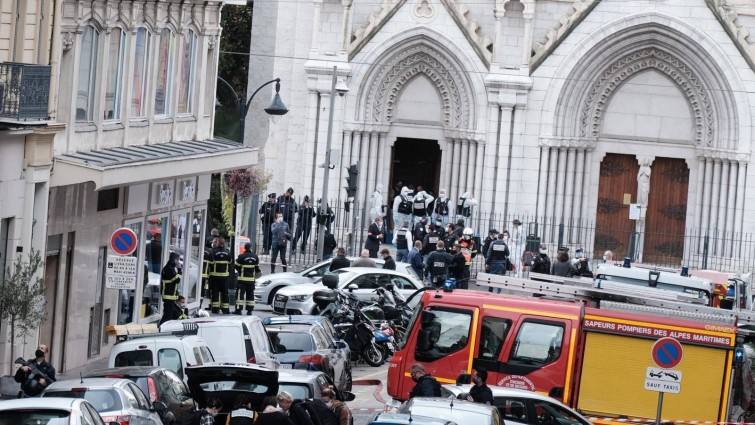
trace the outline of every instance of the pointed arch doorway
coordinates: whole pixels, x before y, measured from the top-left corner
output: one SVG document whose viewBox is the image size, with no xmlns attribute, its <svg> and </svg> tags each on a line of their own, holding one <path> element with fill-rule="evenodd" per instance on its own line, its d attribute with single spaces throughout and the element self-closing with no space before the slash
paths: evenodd
<svg viewBox="0 0 755 425">
<path fill-rule="evenodd" d="M 392 148 L 391 161 L 390 183 L 392 188 L 400 181 L 405 186 L 412 185 L 416 187 L 421 185 L 425 191 L 436 196 L 440 187 L 441 154 L 441 150 L 437 140 L 409 138 L 398 137 Z"/>
</svg>

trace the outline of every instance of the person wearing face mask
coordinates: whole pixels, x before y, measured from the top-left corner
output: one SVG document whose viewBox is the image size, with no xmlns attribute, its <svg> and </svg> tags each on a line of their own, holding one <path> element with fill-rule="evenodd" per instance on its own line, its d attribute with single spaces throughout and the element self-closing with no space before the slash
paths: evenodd
<svg viewBox="0 0 755 425">
<path fill-rule="evenodd" d="M 603 263 L 609 263 L 613 262 L 613 252 L 609 250 L 607 250 L 606 252 L 605 250 L 603 257 L 602 256 Z"/>
<path fill-rule="evenodd" d="M 181 272 L 180 255 L 175 252 L 171 252 L 168 260 L 161 272 L 161 296 L 163 300 L 163 315 L 160 320 L 158 326 L 166 321 L 171 319 L 175 314 L 174 310 L 177 309 L 177 304 L 179 293 L 180 282 L 182 277 Z"/>
<path fill-rule="evenodd" d="M 177 300 L 176 300 L 172 315 L 168 320 L 182 320 L 188 318 L 188 310 L 186 307 L 186 301 L 185 296 L 179 295 Z"/>
<path fill-rule="evenodd" d="M 335 392 L 332 388 L 325 388 L 321 394 L 321 399 L 324 404 L 334 415 L 337 421 L 338 425 L 349 425 L 353 423 L 352 415 L 349 409 L 344 402 L 337 400 Z"/>
<path fill-rule="evenodd" d="M 585 256 L 584 251 L 581 247 L 578 247 L 575 252 L 575 257 L 573 263 L 577 271 L 575 274 L 575 276 L 593 277 L 588 260 Z"/>
<path fill-rule="evenodd" d="M 486 261 L 487 269 L 488 267 L 490 274 L 505 275 L 507 260 L 509 256 L 509 249 L 506 243 L 503 241 L 502 234 L 500 234 L 495 241 L 491 243 L 487 252 Z M 491 293 L 492 291 L 493 287 L 489 287 Z"/>
<path fill-rule="evenodd" d="M 291 236 L 289 225 L 284 219 L 283 215 L 279 212 L 276 217 L 276 221 L 271 226 L 272 237 L 271 268 L 271 273 L 275 273 L 275 267 L 278 255 L 280 252 L 281 262 L 283 267 L 283 271 L 286 272 L 287 268 L 286 253 L 287 243 Z"/>
<path fill-rule="evenodd" d="M 449 222 L 449 200 L 446 193 L 446 189 L 440 189 L 438 197 L 435 201 L 433 209 L 432 216 L 433 222 L 437 225 L 441 226 L 441 228 L 445 228 Z"/>
<path fill-rule="evenodd" d="M 517 277 L 521 277 L 522 269 L 522 257 L 525 243 L 524 232 L 521 228 L 522 221 L 515 219 L 512 222 L 513 226 L 510 240 L 508 244 L 511 253 L 510 260 L 514 265 L 515 268 L 512 274 Z"/>
<path fill-rule="evenodd" d="M 547 246 L 542 243 L 539 247 L 539 251 L 538 255 L 533 258 L 530 272 L 534 273 L 549 274 L 551 273 L 551 261 L 547 253 Z"/>
<path fill-rule="evenodd" d="M 384 249 L 380 251 L 380 253 L 384 260 L 384 262 L 383 269 L 390 270 L 396 270 L 396 264 L 393 258 L 391 257 L 390 252 L 388 249 Z"/>
<path fill-rule="evenodd" d="M 15 382 L 20 383 L 23 394 L 29 397 L 38 396 L 47 386 L 56 381 L 54 367 L 47 362 L 45 358 L 49 348 L 44 344 L 40 344 L 35 351 L 35 358 L 27 361 L 26 365 L 22 365 L 17 371 L 14 377 Z"/>
<path fill-rule="evenodd" d="M 192 410 L 186 410 L 179 414 L 175 423 L 180 424 L 188 423 L 202 425 L 215 425 L 215 418 L 219 413 L 223 405 L 219 399 L 215 398 L 212 398 L 207 401 L 207 406 L 203 409 L 196 411 Z"/>
<path fill-rule="evenodd" d="M 484 404 L 492 405 L 494 401 L 492 391 L 486 384 L 486 380 L 488 374 L 486 370 L 482 368 L 478 368 L 475 375 L 471 377 L 473 385 L 470 389 L 466 400 Z"/>
<path fill-rule="evenodd" d="M 376 216 L 373 223 L 369 227 L 367 237 L 364 248 L 368 250 L 370 258 L 377 258 L 378 251 L 380 247 L 380 245 L 384 239 L 384 234 L 382 224 L 382 217 Z"/>
<path fill-rule="evenodd" d="M 227 289 L 228 280 L 233 261 L 232 255 L 225 247 L 225 238 L 219 237 L 213 243 L 213 250 L 210 275 L 209 279 L 210 295 L 210 304 L 212 313 L 217 314 L 221 312 L 224 314 L 230 314 L 229 306 L 229 299 Z"/>
<path fill-rule="evenodd" d="M 424 368 L 421 364 L 415 364 L 411 366 L 410 373 L 411 378 L 416 384 L 409 394 L 409 398 L 420 397 L 441 397 L 441 387 L 436 378 L 426 372 Z"/>
<path fill-rule="evenodd" d="M 305 196 L 301 207 L 299 208 L 296 225 L 296 231 L 291 250 L 293 254 L 296 250 L 296 248 L 300 239 L 302 240 L 301 245 L 301 252 L 304 253 L 305 251 L 312 227 L 313 219 L 316 215 L 315 209 L 310 204 L 310 200 L 308 196 Z"/>
</svg>

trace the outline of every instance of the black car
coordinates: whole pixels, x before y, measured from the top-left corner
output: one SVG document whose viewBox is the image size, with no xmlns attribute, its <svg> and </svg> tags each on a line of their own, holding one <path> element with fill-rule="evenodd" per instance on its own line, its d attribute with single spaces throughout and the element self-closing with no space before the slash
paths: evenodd
<svg viewBox="0 0 755 425">
<path fill-rule="evenodd" d="M 182 411 L 195 409 L 195 403 L 182 379 L 173 371 L 163 367 L 140 366 L 110 368 L 91 372 L 85 377 L 121 378 L 131 380 L 140 388 L 153 404 L 158 403 L 164 404 L 166 409 L 158 409 L 162 422 L 166 425 L 172 424 Z"/>
<path fill-rule="evenodd" d="M 325 372 L 335 383 L 338 390 L 343 391 L 351 391 L 352 377 L 350 355 L 346 342 L 333 340 L 318 323 L 314 325 L 267 325 L 266 330 L 278 352 L 277 358 L 281 365 L 281 369 L 292 368 Z"/>
</svg>

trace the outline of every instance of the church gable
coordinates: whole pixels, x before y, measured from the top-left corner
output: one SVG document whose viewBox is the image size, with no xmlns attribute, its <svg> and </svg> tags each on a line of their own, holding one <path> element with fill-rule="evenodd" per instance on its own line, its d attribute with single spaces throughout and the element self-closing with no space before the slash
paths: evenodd
<svg viewBox="0 0 755 425">
<path fill-rule="evenodd" d="M 706 0 L 706 3 L 721 23 L 724 29 L 740 51 L 750 67 L 755 72 L 755 35 L 751 35 L 751 31 L 755 29 L 755 6 L 751 0 Z"/>
<path fill-rule="evenodd" d="M 438 15 L 440 7 L 447 11 L 484 64 L 489 67 L 492 57 L 492 38 L 483 32 L 477 20 L 472 17 L 469 8 L 456 0 L 384 0 L 381 4 L 381 10 L 372 13 L 364 24 L 360 25 L 352 34 L 348 50 L 349 60 L 353 59 L 398 11 L 402 7 L 411 8 L 411 14 L 416 23 L 429 23 Z"/>
<path fill-rule="evenodd" d="M 530 63 L 530 68 L 533 72 L 558 46 L 571 32 L 574 28 L 580 24 L 600 2 L 600 0 L 546 0 L 537 2 L 538 8 L 536 15 L 536 31 L 533 41 L 533 52 Z"/>
</svg>

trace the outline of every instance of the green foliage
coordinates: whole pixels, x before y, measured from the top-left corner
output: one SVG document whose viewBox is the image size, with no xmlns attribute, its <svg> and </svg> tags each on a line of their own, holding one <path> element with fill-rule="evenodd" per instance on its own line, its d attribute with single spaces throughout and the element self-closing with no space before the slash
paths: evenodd
<svg viewBox="0 0 755 425">
<path fill-rule="evenodd" d="M 32 249 L 26 259 L 22 258 L 17 259 L 11 266 L 7 267 L 5 275 L 0 288 L 0 318 L 9 322 L 10 326 L 10 344 L 14 346 L 16 337 L 24 337 L 37 328 L 46 320 L 47 315 L 44 280 L 40 277 L 43 264 L 40 253 Z"/>
<path fill-rule="evenodd" d="M 218 75 L 229 83 L 240 96 L 246 93 L 248 74 L 252 19 L 253 3 L 249 2 L 246 6 L 229 5 L 223 6 L 221 19 L 222 33 L 220 43 L 221 54 L 219 60 Z"/>
<path fill-rule="evenodd" d="M 212 174 L 210 197 L 208 203 L 209 213 L 211 225 L 214 228 L 218 229 L 220 236 L 227 238 L 230 236 L 224 220 L 223 209 L 223 196 L 221 186 L 221 174 Z"/>
</svg>

